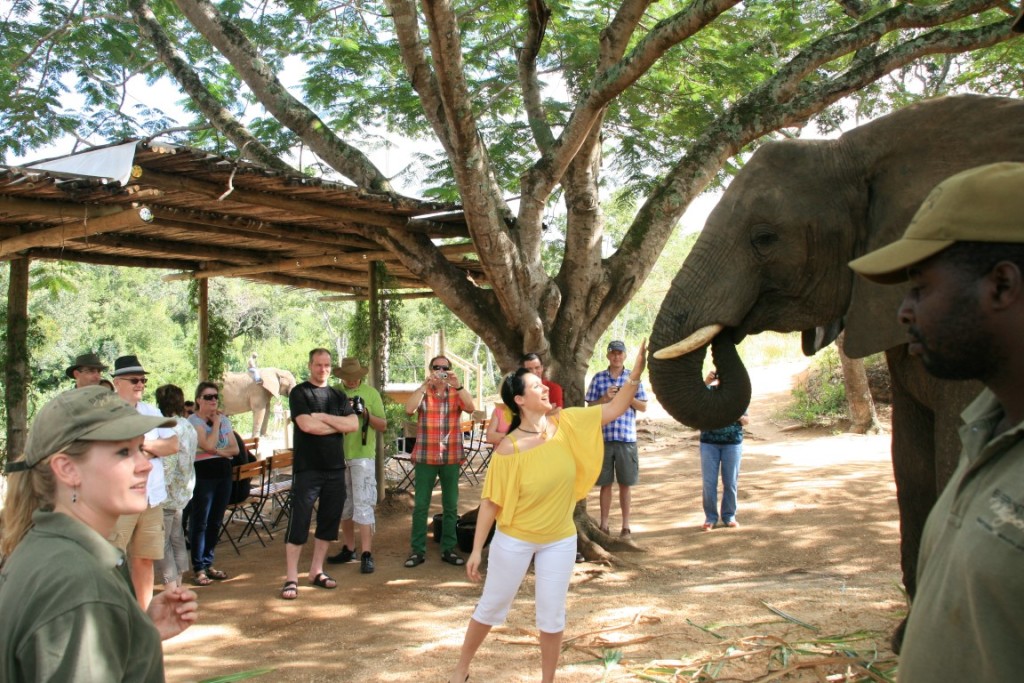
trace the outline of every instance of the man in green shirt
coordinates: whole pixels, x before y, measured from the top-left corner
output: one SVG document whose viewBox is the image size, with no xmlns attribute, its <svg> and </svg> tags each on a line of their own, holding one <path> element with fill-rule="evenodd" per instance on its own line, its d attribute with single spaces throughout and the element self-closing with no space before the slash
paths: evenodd
<svg viewBox="0 0 1024 683">
<path fill-rule="evenodd" d="M 897 316 L 908 329 L 908 353 L 919 357 L 930 375 L 951 380 L 977 379 L 987 387 L 964 412 L 960 434 L 963 445 L 959 465 L 929 515 L 922 538 L 917 572 L 918 588 L 907 623 L 900 661 L 900 683 L 930 683 L 974 681 L 997 682 L 1019 681 L 1024 671 L 1024 436 L 1024 355 L 1020 351 L 1024 332 L 1024 220 L 1018 204 L 1024 187 L 1024 163 L 1002 162 L 964 171 L 940 183 L 925 200 L 900 240 L 851 262 L 853 270 L 878 283 L 911 282 Z"/>
<path fill-rule="evenodd" d="M 333 374 L 342 380 L 345 392 L 355 408 L 358 399 L 362 402 L 363 411 L 355 410 L 360 420 L 360 429 L 344 435 L 344 452 L 346 460 L 346 497 L 342 515 L 341 527 L 343 544 L 341 551 L 335 555 L 327 558 L 328 563 L 346 563 L 355 559 L 355 525 L 359 526 L 362 552 L 360 556 L 360 572 L 364 574 L 373 573 L 375 566 L 372 557 L 372 539 L 375 524 L 374 507 L 377 501 L 377 486 L 375 469 L 377 433 L 382 433 L 388 428 L 381 394 L 363 380 L 370 370 L 361 366 L 359 360 L 353 357 L 343 358 L 341 366 L 334 369 Z"/>
</svg>

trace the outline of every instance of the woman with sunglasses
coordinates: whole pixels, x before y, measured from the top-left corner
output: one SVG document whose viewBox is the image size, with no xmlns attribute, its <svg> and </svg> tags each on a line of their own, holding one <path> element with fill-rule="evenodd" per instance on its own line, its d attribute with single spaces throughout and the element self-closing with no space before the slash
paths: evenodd
<svg viewBox="0 0 1024 683">
<path fill-rule="evenodd" d="M 197 619 L 196 595 L 180 586 L 158 594 L 144 613 L 133 595 L 124 554 L 108 541 L 120 516 L 138 514 L 147 509 L 146 482 L 153 463 L 142 450 L 144 432 L 171 425 L 174 420 L 142 415 L 106 388 L 94 386 L 63 392 L 43 407 L 35 417 L 22 455 L 7 464 L 9 491 L 0 519 L 0 681 L 106 681 L 163 682 L 164 674 L 161 640 L 177 635 Z"/>
<path fill-rule="evenodd" d="M 198 447 L 195 458 L 196 483 L 188 514 L 188 533 L 193 571 L 193 583 L 198 586 L 207 586 L 214 580 L 223 580 L 229 578 L 226 573 L 213 567 L 214 551 L 232 488 L 232 459 L 239 451 L 229 419 L 218 410 L 219 390 L 216 384 L 209 382 L 200 382 L 195 392 L 196 412 L 188 418 L 198 434 Z"/>
<path fill-rule="evenodd" d="M 456 526 L 458 515 L 458 483 L 461 464 L 465 460 L 461 425 L 463 412 L 472 413 L 475 408 L 471 394 L 461 383 L 447 358 L 438 355 L 430 361 L 426 380 L 409 398 L 405 406 L 406 413 L 410 415 L 418 414 L 417 438 L 410 459 L 413 464 L 415 493 L 411 535 L 411 553 L 403 565 L 410 569 L 425 562 L 428 512 L 434 487 L 439 478 L 441 483 L 443 517 L 442 521 L 441 560 L 456 566 L 464 565 L 466 561 L 454 551 L 457 543 Z"/>
<path fill-rule="evenodd" d="M 488 570 L 481 598 L 470 620 L 458 662 L 449 680 L 458 683 L 469 680 L 468 670 L 474 656 L 493 626 L 502 624 L 532 560 L 534 564 L 536 615 L 540 644 L 543 683 L 553 682 L 564 632 L 567 593 L 575 562 L 577 534 L 572 515 L 577 501 L 585 497 L 595 483 L 602 468 L 604 447 L 602 427 L 622 415 L 630 406 L 645 366 L 646 342 L 642 342 L 628 378 L 610 402 L 585 408 L 567 408 L 552 417 L 549 391 L 540 377 L 522 368 L 504 378 L 501 389 L 502 400 L 513 412 L 510 432 L 494 449 L 483 488 L 472 552 L 466 564 L 467 576 L 474 581 L 480 581 L 481 553 L 493 522 L 498 525 L 490 546 Z"/>
</svg>

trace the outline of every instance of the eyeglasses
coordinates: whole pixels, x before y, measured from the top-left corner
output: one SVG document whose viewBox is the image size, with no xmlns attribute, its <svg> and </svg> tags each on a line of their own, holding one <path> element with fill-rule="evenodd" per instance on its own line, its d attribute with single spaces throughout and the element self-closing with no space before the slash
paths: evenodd
<svg viewBox="0 0 1024 683">
<path fill-rule="evenodd" d="M 433 365 L 432 364 L 431 369 L 437 371 L 446 371 L 450 370 L 450 366 L 442 365 Z"/>
<path fill-rule="evenodd" d="M 215 401 L 219 399 L 219 394 L 210 394 L 208 395 L 204 395 L 200 396 L 200 399 L 207 400 Z"/>
<path fill-rule="evenodd" d="M 120 377 L 115 379 L 121 380 L 130 382 L 133 386 L 141 384 L 142 386 L 146 385 L 148 378 L 144 377 L 140 378 L 130 377 Z"/>
</svg>

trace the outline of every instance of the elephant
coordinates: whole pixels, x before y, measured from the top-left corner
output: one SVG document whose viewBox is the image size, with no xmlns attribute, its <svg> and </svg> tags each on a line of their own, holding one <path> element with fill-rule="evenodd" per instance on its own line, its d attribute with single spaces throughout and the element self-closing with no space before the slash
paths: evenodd
<svg viewBox="0 0 1024 683">
<path fill-rule="evenodd" d="M 249 372 L 225 373 L 222 380 L 221 397 L 223 409 L 228 416 L 246 412 L 253 412 L 253 437 L 257 436 L 257 424 L 260 436 L 267 436 L 270 414 L 269 407 L 274 395 L 287 397 L 296 384 L 295 376 L 287 370 L 267 367 L 258 369 L 263 384 L 257 385 Z"/>
<path fill-rule="evenodd" d="M 926 373 L 918 359 L 907 354 L 907 334 L 895 315 L 908 286 L 883 286 L 855 276 L 846 263 L 899 238 L 929 191 L 942 180 L 965 169 L 999 161 L 1024 161 L 1024 100 L 978 96 L 955 96 L 922 101 L 856 128 L 833 140 L 793 140 L 769 142 L 758 149 L 726 189 L 664 298 L 650 335 L 650 381 L 658 400 L 675 419 L 697 429 L 713 429 L 735 422 L 751 399 L 751 382 L 734 346 L 747 335 L 768 331 L 801 332 L 803 353 L 811 356 L 845 331 L 845 352 L 853 359 L 884 351 L 893 382 L 892 457 L 900 519 L 902 575 L 909 596 L 915 595 L 917 554 L 926 517 L 957 463 L 960 447 L 957 429 L 962 409 L 982 389 L 980 383 L 937 380 Z M 717 391 L 706 391 L 701 369 L 709 346 L 721 380 Z"/>
</svg>

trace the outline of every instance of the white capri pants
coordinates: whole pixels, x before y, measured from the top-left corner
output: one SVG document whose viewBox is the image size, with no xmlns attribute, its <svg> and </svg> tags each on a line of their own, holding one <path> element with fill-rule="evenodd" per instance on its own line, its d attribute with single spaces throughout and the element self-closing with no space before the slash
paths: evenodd
<svg viewBox="0 0 1024 683">
<path fill-rule="evenodd" d="M 558 633 L 565 629 L 566 598 L 575 562 L 577 543 L 576 535 L 545 544 L 531 543 L 514 538 L 497 529 L 490 546 L 488 568 L 482 594 L 472 618 L 482 624 L 494 626 L 503 624 L 533 557 L 535 570 L 536 622 L 538 630 L 547 633 Z"/>
<path fill-rule="evenodd" d="M 370 458 L 347 459 L 345 472 L 346 496 L 342 513 L 342 520 L 353 520 L 356 524 L 374 526 L 375 522 L 374 507 L 377 501 L 377 488 L 376 483 L 375 460 Z"/>
</svg>

